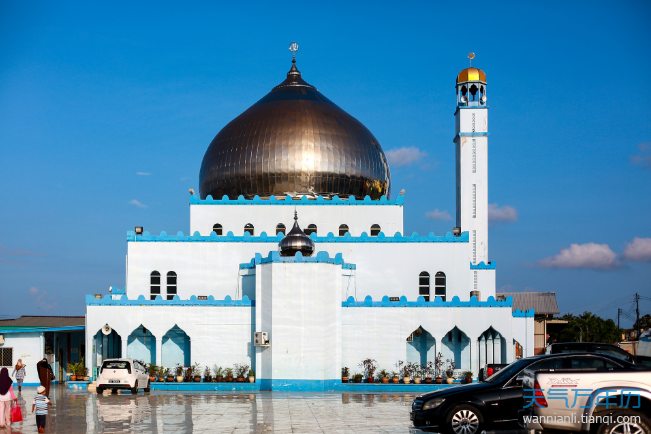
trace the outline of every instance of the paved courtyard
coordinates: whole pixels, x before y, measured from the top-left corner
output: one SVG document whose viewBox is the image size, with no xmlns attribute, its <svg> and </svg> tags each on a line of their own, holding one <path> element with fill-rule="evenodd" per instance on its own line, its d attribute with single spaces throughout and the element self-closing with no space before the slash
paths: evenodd
<svg viewBox="0 0 651 434">
<path fill-rule="evenodd" d="M 288 433 L 320 433 L 345 434 L 362 433 L 415 433 L 421 431 L 411 427 L 408 412 L 415 394 L 362 394 L 256 392 L 252 394 L 216 392 L 183 392 L 153 391 L 149 394 L 98 395 L 84 391 L 72 391 L 55 385 L 51 391 L 52 405 L 45 432 L 52 433 Z M 12 424 L 10 429 L 0 430 L 0 434 L 37 432 L 34 416 L 31 412 L 31 403 L 35 393 L 35 387 L 24 387 L 19 397 L 19 404 L 23 409 L 24 421 Z"/>
</svg>

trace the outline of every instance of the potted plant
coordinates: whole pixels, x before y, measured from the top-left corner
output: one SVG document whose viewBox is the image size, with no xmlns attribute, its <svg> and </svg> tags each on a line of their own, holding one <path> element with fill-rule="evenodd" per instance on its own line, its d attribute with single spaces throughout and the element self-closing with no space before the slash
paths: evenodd
<svg viewBox="0 0 651 434">
<path fill-rule="evenodd" d="M 233 369 L 231 368 L 226 368 L 225 371 L 226 381 L 229 382 L 233 382 Z"/>
<path fill-rule="evenodd" d="M 471 371 L 464 371 L 463 374 L 465 378 L 466 383 L 470 384 L 471 383 L 473 382 L 473 372 Z"/>
<path fill-rule="evenodd" d="M 398 372 L 392 372 L 391 374 L 392 378 L 392 382 L 395 383 L 399 383 L 400 379 L 399 374 Z"/>
<path fill-rule="evenodd" d="M 396 365 L 398 369 L 398 373 L 403 375 L 403 383 L 405 384 L 409 384 L 410 382 L 411 372 L 411 368 L 412 364 L 410 362 L 405 364 L 405 362 L 401 361 L 397 361 Z"/>
<path fill-rule="evenodd" d="M 342 379 L 342 383 L 348 383 L 349 381 L 349 368 L 347 367 L 342 367 L 341 371 Z"/>
<path fill-rule="evenodd" d="M 201 366 L 197 361 L 196 363 L 192 365 L 192 371 L 193 375 L 188 375 L 188 377 L 192 377 L 194 380 L 194 382 L 201 382 L 201 375 L 202 371 Z"/>
<path fill-rule="evenodd" d="M 164 368 L 163 373 L 165 378 L 167 382 L 174 382 L 174 376 L 172 370 L 169 368 Z"/>
<path fill-rule="evenodd" d="M 67 367 L 69 374 L 70 381 L 77 381 L 76 376 L 77 365 L 73 363 L 68 363 Z"/>
<path fill-rule="evenodd" d="M 213 367 L 213 370 L 215 377 L 213 381 L 216 382 L 223 382 L 223 368 L 215 364 Z"/>
<path fill-rule="evenodd" d="M 442 374 L 444 362 L 443 360 L 443 356 L 441 352 L 439 352 L 435 358 L 434 363 L 435 376 L 435 380 L 437 384 L 442 384 Z"/>
<path fill-rule="evenodd" d="M 249 365 L 243 364 L 235 364 L 235 371 L 237 375 L 237 381 L 240 382 L 244 382 L 244 377 L 249 370 Z"/>
<path fill-rule="evenodd" d="M 212 382 L 211 369 L 209 366 L 206 366 L 204 372 L 204 382 Z"/>
<path fill-rule="evenodd" d="M 385 369 L 383 369 L 379 371 L 379 377 L 380 379 L 383 384 L 387 384 L 389 380 L 388 376 L 389 374 L 387 370 Z"/>
<path fill-rule="evenodd" d="M 182 365 L 178 364 L 177 364 L 175 368 L 176 377 L 176 381 L 179 382 L 183 382 L 184 376 L 184 368 Z"/>
<path fill-rule="evenodd" d="M 363 375 L 359 373 L 355 373 L 353 377 L 355 383 L 361 383 L 363 378 Z"/>
<path fill-rule="evenodd" d="M 149 363 L 148 368 L 150 382 L 155 382 L 157 378 L 157 372 L 158 368 L 155 364 L 151 363 Z"/>
<path fill-rule="evenodd" d="M 422 365 L 418 364 L 414 364 L 413 367 L 414 382 L 415 384 L 419 384 L 421 383 L 422 375 Z"/>
<path fill-rule="evenodd" d="M 454 381 L 454 371 L 456 368 L 455 362 L 451 359 L 447 359 L 447 365 L 445 371 L 447 384 L 452 384 Z"/>
<path fill-rule="evenodd" d="M 428 361 L 427 363 L 422 366 L 422 370 L 424 378 L 424 382 L 428 384 L 432 383 L 432 377 L 434 369 L 434 365 L 432 361 Z"/>
<path fill-rule="evenodd" d="M 253 370 L 249 370 L 249 382 L 251 383 L 255 383 L 255 377 L 254 372 Z"/>
<path fill-rule="evenodd" d="M 363 369 L 365 375 L 368 383 L 374 383 L 374 374 L 377 369 L 378 365 L 376 360 L 368 358 L 362 361 L 358 366 Z"/>
<path fill-rule="evenodd" d="M 83 376 L 84 381 L 90 381 L 90 378 L 88 374 L 89 373 L 89 369 L 85 367 L 83 368 L 84 378 Z"/>
</svg>

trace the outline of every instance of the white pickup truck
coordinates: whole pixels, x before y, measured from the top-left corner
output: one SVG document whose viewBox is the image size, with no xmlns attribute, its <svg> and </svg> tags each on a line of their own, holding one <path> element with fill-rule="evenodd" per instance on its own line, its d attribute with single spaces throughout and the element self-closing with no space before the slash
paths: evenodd
<svg viewBox="0 0 651 434">
<path fill-rule="evenodd" d="M 601 434 L 651 434 L 651 423 L 649 419 L 651 412 L 651 370 L 633 370 L 617 372 L 605 369 L 596 369 L 591 371 L 581 370 L 563 370 L 523 371 L 523 392 L 525 408 L 519 412 L 519 421 L 527 430 L 536 431 L 562 430 L 576 432 L 580 431 Z"/>
</svg>

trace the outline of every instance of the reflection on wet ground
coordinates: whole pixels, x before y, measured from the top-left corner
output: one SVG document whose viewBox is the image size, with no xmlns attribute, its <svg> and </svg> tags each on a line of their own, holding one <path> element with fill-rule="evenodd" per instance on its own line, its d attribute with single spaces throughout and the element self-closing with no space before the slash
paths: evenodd
<svg viewBox="0 0 651 434">
<path fill-rule="evenodd" d="M 53 403 L 48 418 L 46 432 L 51 433 L 279 433 L 331 433 L 335 434 L 370 433 L 416 433 L 422 431 L 412 428 L 409 419 L 409 408 L 416 394 L 363 394 L 279 392 L 228 393 L 224 392 L 184 392 L 158 391 L 147 394 L 98 395 L 84 391 L 74 391 L 59 387 L 52 387 L 50 399 Z M 24 387 L 19 397 L 19 403 L 23 410 L 24 421 L 12 424 L 10 429 L 0 430 L 0 434 L 37 432 L 34 416 L 30 410 L 36 387 Z"/>
</svg>

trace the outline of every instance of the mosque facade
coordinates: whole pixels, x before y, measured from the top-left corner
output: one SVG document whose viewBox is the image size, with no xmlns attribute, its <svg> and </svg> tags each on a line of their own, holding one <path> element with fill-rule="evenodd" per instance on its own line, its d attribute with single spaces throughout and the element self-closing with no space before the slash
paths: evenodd
<svg viewBox="0 0 651 434">
<path fill-rule="evenodd" d="M 222 129 L 208 147 L 201 166 L 199 194 L 190 193 L 190 234 L 154 235 L 140 229 L 127 232 L 126 288 L 111 288 L 111 295 L 86 295 L 86 360 L 96 369 L 105 358 L 128 357 L 171 368 L 177 365 L 227 366 L 249 364 L 262 390 L 333 390 L 334 384 L 341 383 L 341 367 L 349 367 L 354 374 L 363 359 L 376 359 L 380 367 L 394 372 L 399 361 L 426 364 L 438 355 L 454 361 L 458 371 L 471 371 L 476 375 L 487 363 L 509 363 L 515 360 L 517 346 L 524 357 L 533 355 L 533 311 L 512 311 L 512 299 L 495 300 L 495 263 L 488 260 L 488 116 L 486 75 L 473 66 L 458 73 L 456 84 L 456 226 L 444 234 L 404 234 L 404 193 L 391 198 L 390 166 L 379 142 L 367 128 L 304 80 L 294 60 L 286 80 Z"/>
</svg>

